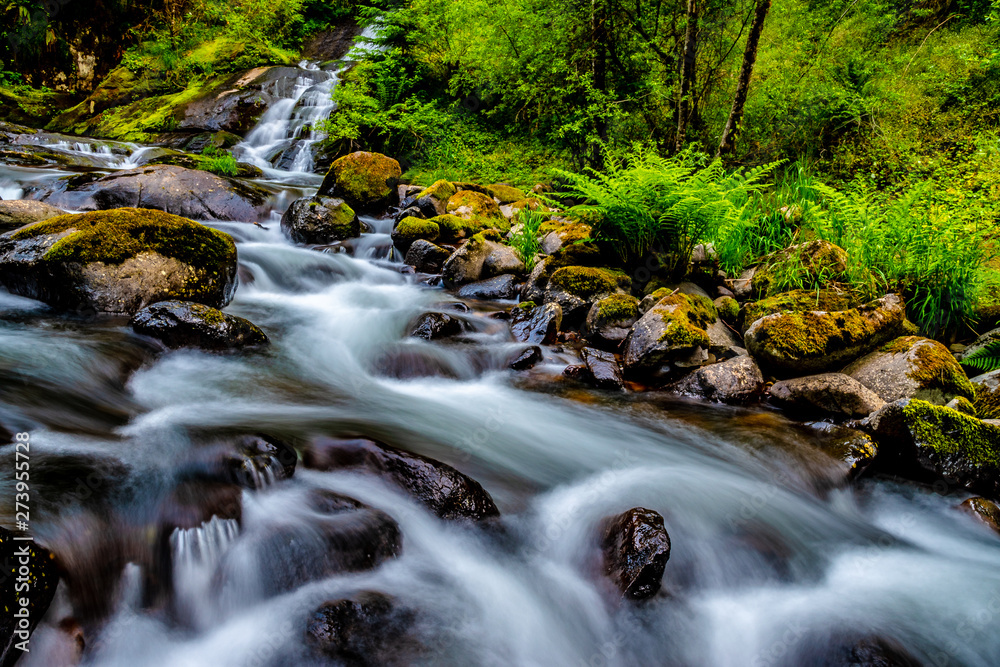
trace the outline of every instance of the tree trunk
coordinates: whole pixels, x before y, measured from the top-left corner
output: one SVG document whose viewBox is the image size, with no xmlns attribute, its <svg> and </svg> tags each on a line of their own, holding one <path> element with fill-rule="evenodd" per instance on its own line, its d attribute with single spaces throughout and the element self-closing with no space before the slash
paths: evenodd
<svg viewBox="0 0 1000 667">
<path fill-rule="evenodd" d="M 687 17 L 684 52 L 681 67 L 681 82 L 680 97 L 678 105 L 678 122 L 675 149 L 679 152 L 683 147 L 686 139 L 687 127 L 690 116 L 690 108 L 691 98 L 695 86 L 697 51 L 698 12 L 698 0 L 687 0 Z"/>
<path fill-rule="evenodd" d="M 757 55 L 758 45 L 765 20 L 771 5 L 771 0 L 758 0 L 752 25 L 748 37 L 734 101 L 717 150 L 717 158 L 732 152 L 734 148 L 740 124 Z"/>
</svg>

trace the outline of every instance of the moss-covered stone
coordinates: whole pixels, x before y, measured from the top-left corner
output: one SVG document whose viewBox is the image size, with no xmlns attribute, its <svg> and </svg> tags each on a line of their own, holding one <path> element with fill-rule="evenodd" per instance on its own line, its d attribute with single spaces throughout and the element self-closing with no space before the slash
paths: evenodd
<svg viewBox="0 0 1000 667">
<path fill-rule="evenodd" d="M 960 396 L 949 402 L 946 407 L 947 407 L 972 417 L 979 417 L 978 413 L 973 403 L 968 399 L 962 396 Z"/>
<path fill-rule="evenodd" d="M 848 255 L 842 248 L 823 240 L 817 240 L 793 246 L 769 256 L 754 274 L 752 283 L 754 292 L 759 296 L 767 296 L 781 292 L 802 283 L 831 283 L 845 281 L 848 268 Z"/>
<path fill-rule="evenodd" d="M 839 369 L 849 362 L 897 337 L 904 319 L 904 303 L 897 295 L 889 295 L 878 300 L 854 309 L 830 312 L 779 313 L 761 318 L 752 324 L 744 336 L 747 348 L 765 370 L 784 377 L 805 375 Z"/>
<path fill-rule="evenodd" d="M 164 301 L 149 306 L 136 313 L 130 323 L 136 333 L 157 338 L 170 348 L 191 347 L 218 350 L 268 344 L 268 338 L 260 328 L 243 318 L 227 314 L 218 309 L 201 304 L 182 301 Z"/>
<path fill-rule="evenodd" d="M 713 302 L 716 308 L 717 313 L 722 320 L 730 324 L 736 324 L 740 310 L 738 302 L 733 297 L 727 296 L 723 296 L 718 298 Z"/>
<path fill-rule="evenodd" d="M 438 225 L 440 234 L 438 240 L 443 243 L 455 243 L 464 239 L 470 238 L 474 235 L 484 230 L 483 221 L 476 219 L 466 219 L 450 214 L 446 214 L 431 218 L 430 220 Z"/>
<path fill-rule="evenodd" d="M 978 416 L 983 419 L 1000 419 L 1000 369 L 989 373 L 974 377 L 971 381 L 975 391 L 974 407 Z"/>
<path fill-rule="evenodd" d="M 850 292 L 841 290 L 793 290 L 745 304 L 739 315 L 739 323 L 741 332 L 745 332 L 755 321 L 769 315 L 782 312 L 799 313 L 814 311 L 830 312 L 847 310 L 857 305 L 856 299 Z"/>
<path fill-rule="evenodd" d="M 397 198 L 397 185 L 401 176 L 401 169 L 398 161 L 378 153 L 360 151 L 339 158 L 333 162 L 319 190 L 319 195 L 331 195 L 343 198 L 358 213 L 373 213 L 382 211 Z"/>
<path fill-rule="evenodd" d="M 470 190 L 461 190 L 448 199 L 446 207 L 447 213 L 466 219 L 476 219 L 490 225 L 505 225 L 509 230 L 509 223 L 503 215 L 495 201 L 487 195 Z"/>
<path fill-rule="evenodd" d="M 446 180 L 442 179 L 435 182 L 417 194 L 417 200 L 426 196 L 430 196 L 443 202 L 447 202 L 457 191 L 454 185 Z"/>
<path fill-rule="evenodd" d="M 700 345 L 708 346 L 709 338 L 706 329 L 718 319 L 713 303 L 703 296 L 677 293 L 664 297 L 653 308 L 659 312 L 665 327 L 659 341 L 675 346 Z"/>
<path fill-rule="evenodd" d="M 360 221 L 354 211 L 340 198 L 318 197 L 301 198 L 293 202 L 281 219 L 281 228 L 294 242 L 307 244 L 327 244 L 352 238 L 359 236 L 361 230 Z"/>
<path fill-rule="evenodd" d="M 656 371 L 669 364 L 683 369 L 708 362 L 707 352 L 712 343 L 708 328 L 717 321 L 717 313 L 711 301 L 704 296 L 679 293 L 669 295 L 661 299 L 635 323 L 627 339 L 623 360 L 626 370 L 634 375 Z"/>
<path fill-rule="evenodd" d="M 631 279 L 621 271 L 581 266 L 570 266 L 557 269 L 549 279 L 549 286 L 554 287 L 575 296 L 587 298 L 600 294 L 609 294 L 631 287 Z"/>
<path fill-rule="evenodd" d="M 972 401 L 976 392 L 964 371 L 946 347 L 938 342 L 918 336 L 904 336 L 895 339 L 845 368 L 844 372 L 879 394 L 885 401 L 890 402 L 904 398 L 916 398 L 943 405 L 957 397 L 963 397 Z"/>
<path fill-rule="evenodd" d="M 509 204 L 520 201 L 525 199 L 525 193 L 517 188 L 504 183 L 497 183 L 486 186 L 488 193 L 502 205 Z"/>
<path fill-rule="evenodd" d="M 426 220 L 409 216 L 402 219 L 395 228 L 392 233 L 392 238 L 395 243 L 402 248 L 408 248 L 415 240 L 422 239 L 433 242 L 437 240 L 440 234 L 440 230 L 438 224 L 432 220 Z"/>
</svg>

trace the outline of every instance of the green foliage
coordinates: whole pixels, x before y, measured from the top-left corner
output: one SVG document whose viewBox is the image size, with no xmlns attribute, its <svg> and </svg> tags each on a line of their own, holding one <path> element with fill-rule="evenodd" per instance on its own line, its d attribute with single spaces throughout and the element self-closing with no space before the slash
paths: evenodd
<svg viewBox="0 0 1000 667">
<path fill-rule="evenodd" d="M 520 210 L 518 216 L 520 227 L 512 236 L 509 241 L 510 246 L 514 249 L 518 256 L 524 263 L 527 270 L 531 271 L 535 265 L 540 248 L 539 235 L 541 226 L 547 217 L 542 213 L 525 208 Z"/>
<path fill-rule="evenodd" d="M 1000 340 L 995 340 L 989 342 L 983 347 L 962 359 L 962 364 L 985 372 L 989 372 L 1000 369 Z"/>
<path fill-rule="evenodd" d="M 669 272 L 678 277 L 686 270 L 689 257 L 695 245 L 715 237 L 719 231 L 732 225 L 746 215 L 748 198 L 763 188 L 762 182 L 778 164 L 772 164 L 748 170 L 727 171 L 719 160 L 708 162 L 704 156 L 687 150 L 671 159 L 638 148 L 620 161 L 612 160 L 603 174 L 592 170 L 586 174 L 559 172 L 569 185 L 567 195 L 583 199 L 585 203 L 572 208 L 569 212 L 592 220 L 594 240 L 610 245 L 626 262 L 640 259 L 652 252 L 657 253 Z"/>
<path fill-rule="evenodd" d="M 240 170 L 237 161 L 228 151 L 220 150 L 216 147 L 212 146 L 208 146 L 203 150 L 202 155 L 199 159 L 199 168 L 219 175 L 228 176 L 236 176 Z"/>
</svg>

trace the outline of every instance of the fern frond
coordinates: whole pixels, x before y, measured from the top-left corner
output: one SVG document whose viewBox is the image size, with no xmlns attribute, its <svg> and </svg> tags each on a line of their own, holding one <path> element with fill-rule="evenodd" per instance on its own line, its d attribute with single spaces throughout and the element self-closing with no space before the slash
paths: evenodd
<svg viewBox="0 0 1000 667">
<path fill-rule="evenodd" d="M 962 364 L 985 372 L 989 372 L 1000 369 L 1000 338 L 989 342 L 983 347 L 962 359 Z"/>
</svg>

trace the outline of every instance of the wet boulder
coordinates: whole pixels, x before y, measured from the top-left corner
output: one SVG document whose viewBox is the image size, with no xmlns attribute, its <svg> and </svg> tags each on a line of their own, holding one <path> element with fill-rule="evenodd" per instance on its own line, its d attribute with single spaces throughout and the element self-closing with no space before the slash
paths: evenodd
<svg viewBox="0 0 1000 667">
<path fill-rule="evenodd" d="M 334 196 L 344 199 L 351 208 L 360 214 L 377 214 L 396 203 L 398 181 L 402 175 L 399 162 L 382 154 L 360 151 L 339 158 L 333 162 L 317 194 L 321 196 Z"/>
<path fill-rule="evenodd" d="M 447 202 L 457 191 L 454 185 L 447 181 L 442 179 L 437 181 L 420 191 L 415 195 L 415 201 L 421 202 L 426 200 L 434 210 L 436 215 L 443 215 L 447 213 Z"/>
<path fill-rule="evenodd" d="M 40 201 L 23 200 L 14 200 L 0 201 L 0 233 L 11 231 L 29 224 L 43 221 L 66 214 L 63 210 Z"/>
<path fill-rule="evenodd" d="M 259 489 L 266 487 L 277 481 L 290 479 L 294 474 L 297 461 L 297 453 L 290 445 L 274 438 L 261 435 L 245 435 L 234 438 L 232 445 L 232 453 L 225 457 L 224 463 L 226 478 L 244 488 Z"/>
<path fill-rule="evenodd" d="M 344 439 L 322 438 L 315 441 L 303 452 L 303 463 L 308 469 L 323 470 L 360 469 L 376 475 L 400 487 L 442 519 L 465 519 L 482 520 L 499 516 L 499 512 L 490 495 L 479 483 L 450 466 L 430 458 L 365 439 Z"/>
<path fill-rule="evenodd" d="M 752 291 L 761 297 L 783 290 L 783 279 L 791 266 L 798 281 L 805 280 L 835 282 L 845 280 L 847 276 L 849 257 L 843 249 L 825 240 L 817 240 L 792 246 L 769 256 L 757 269 L 752 276 Z"/>
<path fill-rule="evenodd" d="M 126 314 L 132 314 L 153 302 L 178 299 L 222 307 L 230 302 L 236 289 L 237 253 L 233 239 L 226 234 L 186 219 L 157 211 L 125 208 L 116 210 L 61 216 L 0 236 L 0 283 L 13 293 L 37 299 L 59 308 Z"/>
<path fill-rule="evenodd" d="M 404 260 L 406 264 L 413 266 L 416 271 L 431 274 L 435 274 L 440 272 L 444 263 L 450 256 L 451 252 L 422 238 L 412 242 L 406 253 Z"/>
<path fill-rule="evenodd" d="M 701 367 L 693 371 L 672 386 L 671 390 L 676 394 L 715 402 L 736 405 L 744 404 L 754 401 L 760 397 L 764 390 L 764 378 L 759 368 L 752 358 L 744 354 L 725 361 Z"/>
<path fill-rule="evenodd" d="M 446 286 L 453 288 L 468 283 L 478 281 L 496 274 L 496 267 L 501 265 L 503 258 L 510 252 L 509 248 L 497 242 L 495 232 L 476 234 L 463 244 L 445 263 L 442 269 L 442 277 Z M 491 274 L 487 274 L 486 267 L 490 267 Z"/>
<path fill-rule="evenodd" d="M 875 392 L 883 401 L 890 402 L 905 398 L 915 398 L 942 405 L 957 397 L 962 397 L 972 400 L 975 396 L 975 390 L 962 368 L 948 349 L 939 342 L 917 336 L 908 336 L 898 338 L 847 366 L 843 372 Z"/>
<path fill-rule="evenodd" d="M 476 220 L 484 224 L 504 232 L 508 231 L 510 227 L 509 221 L 504 217 L 497 204 L 490 196 L 476 191 L 464 189 L 457 192 L 449 198 L 446 204 L 446 213 L 468 220 Z"/>
<path fill-rule="evenodd" d="M 267 344 L 269 339 L 260 328 L 244 318 L 228 314 L 206 305 L 187 301 L 164 301 L 147 306 L 135 314 L 130 323 L 135 333 L 157 338 L 170 348 L 193 347 L 215 350 L 235 349 Z"/>
<path fill-rule="evenodd" d="M 581 351 L 581 357 L 584 362 L 586 371 L 583 375 L 583 380 L 599 388 L 620 390 L 624 388 L 625 382 L 619 361 L 613 353 L 585 346 Z"/>
<path fill-rule="evenodd" d="M 974 377 L 971 381 L 975 391 L 974 408 L 978 417 L 984 419 L 1000 419 L 1000 370 L 990 372 Z"/>
<path fill-rule="evenodd" d="M 631 279 L 622 272 L 608 269 L 580 266 L 565 266 L 554 271 L 547 282 L 543 299 L 545 303 L 558 303 L 562 309 L 564 320 L 568 323 L 576 324 L 584 321 L 593 303 L 616 294 L 623 294 L 631 285 Z"/>
<path fill-rule="evenodd" d="M 584 322 L 581 332 L 588 340 L 599 345 L 617 346 L 624 340 L 639 317 L 639 300 L 631 295 L 621 294 L 614 294 L 593 303 Z"/>
<path fill-rule="evenodd" d="M 59 579 L 59 573 L 49 551 L 32 541 L 25 541 L 14 539 L 20 535 L 0 527 L 0 555 L 4 568 L 0 589 L 3 593 L 5 612 L 0 618 L 0 665 L 13 665 L 25 650 L 30 650 L 30 636 L 45 614 L 54 597 Z M 22 584 L 27 584 L 29 588 L 25 593 Z"/>
<path fill-rule="evenodd" d="M 320 606 L 309 619 L 305 634 L 306 644 L 314 652 L 341 665 L 352 667 L 368 667 L 409 664 L 409 659 L 405 657 L 407 645 L 414 641 L 406 636 L 413 622 L 412 612 L 399 608 L 394 598 L 379 592 L 362 591 L 349 598 L 329 601 Z"/>
<path fill-rule="evenodd" d="M 322 245 L 357 237 L 361 232 L 360 221 L 354 211 L 342 199 L 316 196 L 300 198 L 294 201 L 282 217 L 280 225 L 283 232 L 295 243 Z"/>
<path fill-rule="evenodd" d="M 427 340 L 436 340 L 459 335 L 465 332 L 468 327 L 462 319 L 445 313 L 431 312 L 420 315 L 410 328 L 410 336 Z"/>
<path fill-rule="evenodd" d="M 405 252 L 416 241 L 421 240 L 432 242 L 438 239 L 440 232 L 437 222 L 411 216 L 406 216 L 394 228 L 391 234 L 391 238 L 395 245 Z"/>
<path fill-rule="evenodd" d="M 671 544 L 661 514 L 639 506 L 616 516 L 606 519 L 603 523 L 601 544 L 605 573 L 621 592 L 623 596 L 631 600 L 642 600 L 654 596 L 660 589 L 666 564 L 670 555 Z"/>
<path fill-rule="evenodd" d="M 501 205 L 511 204 L 525 199 L 525 193 L 521 190 L 506 183 L 495 183 L 485 187 L 490 196 Z"/>
<path fill-rule="evenodd" d="M 530 369 L 542 361 L 543 357 L 541 349 L 537 346 L 531 346 L 516 354 L 508 363 L 508 367 L 513 370 L 521 371 Z"/>
<path fill-rule="evenodd" d="M 510 310 L 510 323 L 512 336 L 518 341 L 536 344 L 551 344 L 555 341 L 562 322 L 562 308 L 556 303 L 546 304 L 539 306 L 532 302 L 525 302 Z"/>
<path fill-rule="evenodd" d="M 463 298 L 482 300 L 505 300 L 514 299 L 517 295 L 519 290 L 514 275 L 505 274 L 463 285 L 458 291 L 456 296 Z"/>
<path fill-rule="evenodd" d="M 838 369 L 895 338 L 901 333 L 905 317 L 903 300 L 898 295 L 888 295 L 880 299 L 854 309 L 833 312 L 811 311 L 803 313 L 782 313 L 765 316 L 752 324 L 744 337 L 747 348 L 764 370 L 780 377 L 792 377 Z"/>
<path fill-rule="evenodd" d="M 84 211 L 113 209 L 127 207 L 154 209 L 193 219 L 256 222 L 265 215 L 270 193 L 255 184 L 198 170 L 168 165 L 154 165 L 116 172 L 93 180 L 87 178 L 60 180 L 50 189 L 41 191 L 36 198 L 58 207 Z"/>
<path fill-rule="evenodd" d="M 1000 534 L 1000 506 L 995 502 L 986 498 L 978 497 L 973 497 L 962 502 L 960 506 L 961 510 L 973 516 L 996 533 Z"/>
<path fill-rule="evenodd" d="M 454 215 L 446 214 L 431 217 L 430 220 L 438 225 L 439 233 L 438 241 L 441 243 L 452 244 L 456 244 L 477 234 L 484 231 L 485 227 L 481 222 L 474 220 L 467 220 Z"/>
<path fill-rule="evenodd" d="M 939 478 L 990 497 L 1000 497 L 1000 426 L 972 417 L 951 409 L 915 399 L 904 399 L 887 405 L 860 423 L 878 442 L 880 464 L 893 473 L 918 479 Z"/>
<path fill-rule="evenodd" d="M 781 313 L 803 313 L 811 311 L 831 312 L 848 310 L 858 305 L 852 294 L 846 290 L 827 289 L 825 290 L 794 290 L 782 293 L 753 302 L 746 303 L 740 311 L 737 318 L 739 330 L 744 334 L 754 322 L 766 316 Z"/>
<path fill-rule="evenodd" d="M 871 390 L 853 378 L 842 373 L 828 373 L 787 380 L 775 383 L 768 392 L 771 402 L 787 410 L 808 415 L 817 414 L 850 418 L 863 418 L 883 407 L 886 402 Z"/>
<path fill-rule="evenodd" d="M 877 446 L 871 436 L 865 432 L 839 425 L 832 424 L 828 422 L 818 422 L 809 425 L 821 431 L 823 436 L 817 444 L 819 448 L 838 463 L 843 476 L 842 480 L 854 480 L 872 465 L 878 452 Z"/>
<path fill-rule="evenodd" d="M 514 249 L 509 246 L 499 243 L 490 246 L 490 251 L 485 258 L 481 274 L 483 278 L 487 278 L 509 274 L 523 275 L 525 271 L 525 264 L 519 257 Z"/>
<path fill-rule="evenodd" d="M 626 373 L 631 375 L 660 376 L 674 375 L 684 369 L 708 364 L 711 339 L 707 330 L 717 322 L 717 314 L 711 301 L 705 297 L 677 293 L 662 298 L 634 324 L 625 341 L 623 360 Z"/>
</svg>

